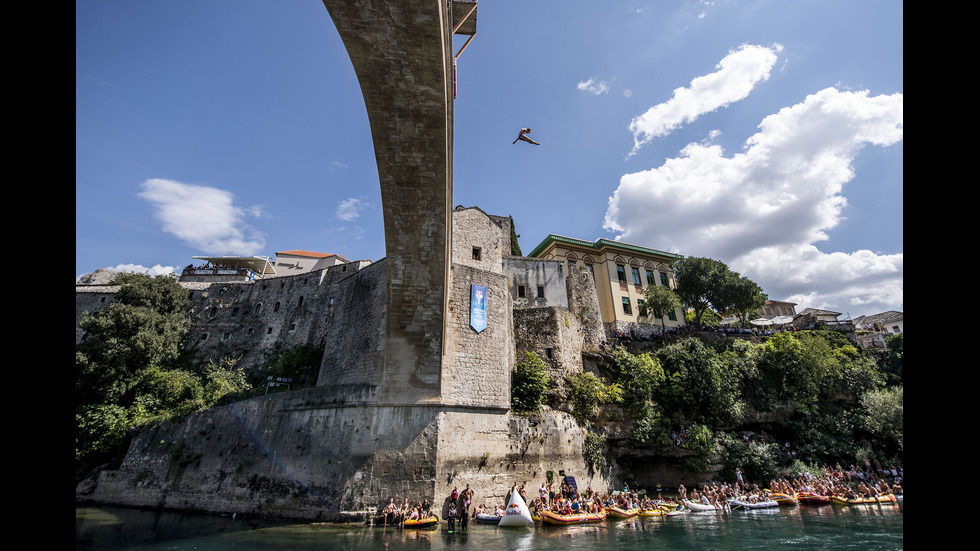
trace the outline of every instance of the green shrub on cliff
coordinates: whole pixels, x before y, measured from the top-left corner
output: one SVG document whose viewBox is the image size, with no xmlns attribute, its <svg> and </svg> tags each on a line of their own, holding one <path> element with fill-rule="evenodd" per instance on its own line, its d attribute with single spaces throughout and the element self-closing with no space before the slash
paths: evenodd
<svg viewBox="0 0 980 551">
<path fill-rule="evenodd" d="M 740 469 L 743 473 L 745 480 L 752 481 L 769 481 L 779 473 L 779 459 L 777 450 L 774 445 L 755 440 L 745 441 L 730 434 L 721 434 L 718 439 L 718 447 L 725 467 L 721 474 L 724 480 L 736 480 L 735 468 Z"/>
<path fill-rule="evenodd" d="M 897 387 L 868 392 L 860 399 L 864 414 L 861 420 L 862 427 L 887 447 L 893 448 L 892 453 L 904 451 L 904 421 L 903 386 Z"/>
<path fill-rule="evenodd" d="M 120 460 L 135 429 L 150 423 L 183 415 L 221 403 L 248 390 L 250 386 L 241 370 L 234 367 L 234 360 L 210 361 L 200 366 L 192 361 L 186 345 L 190 324 L 190 300 L 187 291 L 181 287 L 173 276 L 152 277 L 138 274 L 121 274 L 115 282 L 121 286 L 112 304 L 98 312 L 85 314 L 79 324 L 87 336 L 76 347 L 75 394 L 76 416 L 76 481 L 80 480 L 101 464 Z"/>
<path fill-rule="evenodd" d="M 123 273 L 116 280 L 122 285 L 113 302 L 107 307 L 93 314 L 85 314 L 79 324 L 86 334 L 86 338 L 76 347 L 76 406 L 91 404 L 132 401 L 134 390 L 153 370 L 178 367 L 190 327 L 190 301 L 188 292 L 177 284 L 176 278 L 167 276 L 154 277 Z"/>
<path fill-rule="evenodd" d="M 544 399 L 545 393 L 549 386 L 551 379 L 547 372 L 547 367 L 541 359 L 533 352 L 527 351 L 522 358 L 518 361 L 512 374 L 511 389 L 511 409 L 518 413 L 525 413 L 537 411 Z"/>
<path fill-rule="evenodd" d="M 786 465 L 793 456 L 806 462 L 850 464 L 871 445 L 875 457 L 901 463 L 903 458 L 903 416 L 901 386 L 886 387 L 880 361 L 870 352 L 854 346 L 843 334 L 825 330 L 779 333 L 757 344 L 743 339 L 721 342 L 705 341 L 693 336 L 668 342 L 651 352 L 633 354 L 619 349 L 615 356 L 614 382 L 622 389 L 622 407 L 631 421 L 626 441 L 632 451 L 661 452 L 677 448 L 696 452 L 701 461 L 720 451 L 732 473 L 736 466 L 765 476 Z M 713 437 L 722 430 L 751 436 L 748 440 Z M 681 444 L 670 436 L 683 425 L 688 430 Z M 601 418 L 601 408 L 589 415 Z"/>
<path fill-rule="evenodd" d="M 571 404 L 574 417 L 581 422 L 589 421 L 593 422 L 598 421 L 603 406 L 620 402 L 622 397 L 621 388 L 616 384 L 609 384 L 603 379 L 592 373 L 580 372 L 566 378 L 569 388 L 569 400 Z"/>
<path fill-rule="evenodd" d="M 655 398 L 665 415 L 669 416 L 674 423 L 693 422 L 712 426 L 737 422 L 745 409 L 742 399 L 742 373 L 739 366 L 730 362 L 731 358 L 704 343 L 700 339 L 691 337 L 674 342 L 658 350 L 655 355 L 665 373 L 665 381 Z"/>
<path fill-rule="evenodd" d="M 626 410 L 633 414 L 642 412 L 654 405 L 666 381 L 666 375 L 662 366 L 656 358 L 646 353 L 632 354 L 622 349 L 617 349 L 615 353 L 615 362 L 618 373 L 617 379 L 622 390 L 622 401 Z"/>
</svg>

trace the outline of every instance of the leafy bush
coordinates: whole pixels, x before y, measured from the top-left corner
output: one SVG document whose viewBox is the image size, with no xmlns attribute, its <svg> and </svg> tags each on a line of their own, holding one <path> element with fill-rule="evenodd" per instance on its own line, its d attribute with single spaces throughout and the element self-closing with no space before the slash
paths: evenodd
<svg viewBox="0 0 980 551">
<path fill-rule="evenodd" d="M 512 374 L 511 391 L 511 410 L 520 413 L 525 413 L 537 411 L 543 401 L 545 393 L 550 384 L 551 379 L 547 372 L 547 367 L 541 359 L 533 352 L 527 351 L 522 358 L 518 361 Z"/>
<path fill-rule="evenodd" d="M 691 421 L 712 426 L 731 423 L 740 418 L 744 408 L 741 401 L 742 374 L 730 364 L 727 357 L 705 344 L 699 339 L 691 337 L 670 344 L 657 351 L 656 356 L 663 368 L 665 376 L 665 383 L 655 397 L 664 412 L 670 414 L 673 422 Z"/>
<path fill-rule="evenodd" d="M 889 444 L 900 452 L 904 450 L 904 435 L 903 420 L 904 416 L 903 397 L 903 386 L 893 388 L 868 392 L 862 396 L 861 403 L 864 413 L 860 425 L 877 439 Z"/>
<path fill-rule="evenodd" d="M 76 346 L 76 454 L 75 459 L 76 483 L 100 465 L 121 459 L 134 430 L 146 424 L 180 416 L 224 402 L 247 391 L 249 387 L 244 373 L 234 366 L 235 360 L 212 361 L 200 367 L 190 360 L 187 347 L 190 302 L 188 293 L 170 276 L 153 277 L 135 274 L 121 274 L 115 281 L 121 285 L 113 303 L 98 312 L 83 315 L 80 326 L 86 333 L 86 339 Z"/>
<path fill-rule="evenodd" d="M 636 448 L 661 451 L 665 450 L 671 445 L 671 441 L 668 428 L 669 423 L 665 422 L 658 408 L 648 407 L 640 411 L 633 410 L 634 421 L 632 434 L 629 439 L 629 443 Z"/>
<path fill-rule="evenodd" d="M 580 372 L 566 378 L 569 388 L 569 401 L 573 408 L 573 414 L 579 422 L 598 421 L 601 411 L 601 406 L 620 402 L 622 398 L 622 393 L 618 384 L 607 384 L 605 380 L 595 374 L 586 372 Z"/>
<path fill-rule="evenodd" d="M 604 452 L 605 444 L 605 439 L 599 434 L 589 430 L 583 443 L 583 456 L 590 476 L 605 468 L 606 461 Z"/>
<path fill-rule="evenodd" d="M 646 353 L 632 354 L 622 349 L 617 349 L 615 353 L 615 362 L 618 372 L 617 380 L 622 392 L 622 401 L 626 410 L 632 413 L 640 413 L 645 411 L 653 405 L 658 394 L 667 379 L 659 360 Z"/>
<path fill-rule="evenodd" d="M 746 442 L 732 435 L 726 433 L 721 435 L 718 440 L 719 449 L 725 466 L 721 476 L 727 480 L 736 480 L 736 469 L 741 469 L 745 481 L 767 482 L 778 474 L 778 454 L 774 445 L 767 444 L 757 441 Z"/>
<path fill-rule="evenodd" d="M 804 461 L 834 464 L 852 462 L 858 448 L 855 430 L 859 415 L 850 407 L 825 403 L 806 408 L 801 408 L 797 417 L 785 424 L 785 428 L 795 442 L 799 458 Z"/>
</svg>

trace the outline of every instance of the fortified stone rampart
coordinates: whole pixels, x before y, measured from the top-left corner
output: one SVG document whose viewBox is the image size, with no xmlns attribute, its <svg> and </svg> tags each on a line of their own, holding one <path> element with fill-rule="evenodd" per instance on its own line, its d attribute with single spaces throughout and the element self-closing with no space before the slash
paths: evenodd
<svg viewBox="0 0 980 551">
<path fill-rule="evenodd" d="M 566 279 L 566 293 L 568 297 L 569 311 L 579 322 L 579 327 L 582 333 L 581 338 L 582 351 L 594 350 L 603 346 L 607 342 L 606 333 L 603 323 L 594 276 L 584 265 L 569 268 L 569 273 Z"/>
<path fill-rule="evenodd" d="M 567 375 L 582 371 L 581 344 L 581 333 L 578 320 L 565 308 L 557 306 L 553 307 L 520 309 L 514 311 L 515 325 L 515 342 L 519 358 L 527 351 L 535 353 L 548 367 L 549 376 L 555 381 L 560 383 Z"/>
<path fill-rule="evenodd" d="M 545 480 L 547 471 L 575 474 L 581 483 L 605 488 L 609 482 L 601 473 L 591 476 L 582 456 L 581 443 L 586 435 L 570 415 L 545 409 L 533 416 L 514 416 L 507 411 L 437 406 L 358 406 L 324 403 L 321 388 L 274 394 L 194 414 L 176 423 L 165 423 L 138 435 L 119 470 L 102 471 L 95 482 L 81 485 L 76 494 L 91 502 L 165 509 L 222 513 L 240 513 L 324 521 L 363 520 L 368 508 L 384 506 L 390 499 L 428 500 L 436 505 L 457 485 L 470 485 L 476 492 L 474 504 L 499 505 L 513 484 L 527 483 L 532 490 Z"/>
<path fill-rule="evenodd" d="M 324 365 L 331 374 L 332 381 L 347 384 L 363 384 L 367 373 L 374 382 L 379 354 L 377 349 L 384 326 L 375 325 L 385 317 L 384 292 L 385 262 L 373 264 L 350 263 L 292 276 L 264 279 L 253 282 L 181 283 L 190 293 L 192 326 L 190 340 L 200 359 L 236 358 L 241 368 L 254 373 L 269 359 L 268 355 L 278 349 L 300 346 L 324 346 Z M 85 337 L 78 324 L 85 312 L 95 312 L 111 304 L 119 287 L 76 285 L 76 344 Z"/>
<path fill-rule="evenodd" d="M 452 221 L 453 228 L 452 261 L 451 262 L 497 273 L 503 273 L 503 258 L 510 256 L 510 230 L 512 222 L 509 217 L 490 216 L 477 207 L 466 207 L 458 206 L 453 210 Z"/>
<path fill-rule="evenodd" d="M 514 361 L 514 344 L 512 309 L 507 290 L 507 280 L 503 274 L 481 270 L 461 264 L 453 264 L 452 269 L 453 290 L 448 316 L 451 321 L 450 329 L 453 337 L 452 362 L 443 368 L 442 378 L 443 402 L 449 404 L 496 408 L 507 411 L 510 406 L 510 375 Z M 470 292 L 472 284 L 487 288 L 487 327 L 479 332 L 471 326 L 470 313 Z"/>
<path fill-rule="evenodd" d="M 384 370 L 387 262 L 334 266 L 324 270 L 248 283 L 184 284 L 192 293 L 193 338 L 202 357 L 241 357 L 240 364 L 256 370 L 276 347 L 306 345 L 324 347 L 317 388 L 276 393 L 197 413 L 140 433 L 118 470 L 103 471 L 75 491 L 79 499 L 99 503 L 219 512 L 241 512 L 322 520 L 342 520 L 384 505 L 390 498 L 439 500 L 456 484 L 470 484 L 476 492 L 475 504 L 498 505 L 512 485 L 524 482 L 535 489 L 549 472 L 565 471 L 599 488 L 609 484 L 603 473 L 592 479 L 581 455 L 584 432 L 568 414 L 547 409 L 529 417 L 510 414 L 510 377 L 518 350 L 539 351 L 557 377 L 582 368 L 581 351 L 592 344 L 598 312 L 594 286 L 579 273 L 566 278 L 560 262 L 509 257 L 510 218 L 490 217 L 478 209 L 456 209 L 453 237 L 462 260 L 451 265 L 446 361 L 440 372 L 441 399 L 429 403 L 403 404 L 387 402 L 382 387 L 389 385 Z M 546 283 L 548 298 L 561 297 L 562 305 L 515 309 L 514 284 L 517 274 L 533 274 Z M 76 318 L 111 303 L 117 289 L 109 286 L 76 286 Z M 487 327 L 479 332 L 470 325 L 470 292 L 473 285 L 486 288 Z M 482 250 L 479 260 L 471 255 L 474 245 Z"/>
</svg>

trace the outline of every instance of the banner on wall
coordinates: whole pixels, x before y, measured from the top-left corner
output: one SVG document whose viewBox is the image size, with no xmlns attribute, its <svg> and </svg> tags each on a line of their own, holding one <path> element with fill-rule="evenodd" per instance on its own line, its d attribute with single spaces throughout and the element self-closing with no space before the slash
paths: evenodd
<svg viewBox="0 0 980 551">
<path fill-rule="evenodd" d="M 471 290 L 470 326 L 478 333 L 481 332 L 487 328 L 487 287 L 472 284 Z"/>
</svg>

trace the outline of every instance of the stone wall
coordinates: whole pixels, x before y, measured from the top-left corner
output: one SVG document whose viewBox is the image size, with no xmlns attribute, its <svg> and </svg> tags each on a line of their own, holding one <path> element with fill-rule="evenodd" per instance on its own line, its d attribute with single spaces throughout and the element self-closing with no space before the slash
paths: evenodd
<svg viewBox="0 0 980 551">
<path fill-rule="evenodd" d="M 515 326 L 514 339 L 518 359 L 528 351 L 535 353 L 548 367 L 549 376 L 555 381 L 560 383 L 567 375 L 582 371 L 582 333 L 579 328 L 579 322 L 565 307 L 556 307 L 516 309 L 514 313 Z"/>
<path fill-rule="evenodd" d="M 519 284 L 535 285 L 539 282 L 546 285 L 546 299 L 538 300 L 515 299 L 514 318 L 514 340 L 518 359 L 527 351 L 533 352 L 548 365 L 549 375 L 556 381 L 562 381 L 567 375 L 583 371 L 582 352 L 600 348 L 606 342 L 605 329 L 603 325 L 594 281 L 590 272 L 584 266 L 573 270 L 565 277 L 564 272 L 565 262 L 512 257 L 505 260 L 505 268 L 511 280 L 511 297 L 515 296 L 515 287 Z"/>
<path fill-rule="evenodd" d="M 598 295 L 593 274 L 583 265 L 579 265 L 570 269 L 566 281 L 569 311 L 579 321 L 579 329 L 582 333 L 581 338 L 583 352 L 602 347 L 607 341 L 605 329 L 603 324 Z"/>
<path fill-rule="evenodd" d="M 437 474 L 435 492 L 439 503 L 457 486 L 461 491 L 468 483 L 475 491 L 473 505 L 504 506 L 506 493 L 515 485 L 526 484 L 528 496 L 537 497 L 538 486 L 547 481 L 547 472 L 552 471 L 556 479 L 554 486 L 557 491 L 560 481 L 557 477 L 560 471 L 575 476 L 580 488 L 584 490 L 590 484 L 594 489 L 604 491 L 610 484 L 605 472 L 590 473 L 581 452 L 586 430 L 579 426 L 571 415 L 544 407 L 539 414 L 521 415 L 449 411 L 439 416 L 439 439 L 436 466 Z"/>
<path fill-rule="evenodd" d="M 507 279 L 501 274 L 487 271 L 460 264 L 454 264 L 452 268 L 453 285 L 448 316 L 453 345 L 451 359 L 442 369 L 442 402 L 448 404 L 510 409 L 510 375 L 514 362 L 513 327 L 512 309 L 507 289 Z M 487 288 L 487 328 L 478 333 L 470 324 L 470 285 L 479 285 Z"/>
<path fill-rule="evenodd" d="M 250 283 L 180 283 L 190 292 L 192 325 L 190 339 L 200 360 L 238 358 L 238 366 L 252 372 L 258 370 L 277 347 L 288 348 L 304 345 L 325 346 L 324 363 L 335 378 L 349 385 L 375 381 L 380 354 L 379 347 L 385 312 L 385 265 L 383 261 L 375 264 L 352 263 L 292 276 L 265 279 Z M 119 287 L 76 285 L 76 344 L 85 337 L 78 324 L 85 312 L 95 312 L 111 304 Z"/>
<path fill-rule="evenodd" d="M 508 411 L 438 406 L 339 405 L 327 402 L 321 388 L 261 397 L 191 415 L 177 423 L 165 423 L 142 432 L 134 441 L 120 469 L 99 472 L 97 479 L 79 485 L 75 498 L 91 503 L 217 513 L 236 513 L 324 521 L 361 520 L 369 507 L 380 508 L 391 499 L 427 500 L 438 506 L 455 486 L 471 485 L 476 493 L 474 504 L 503 505 L 504 495 L 514 484 L 528 483 L 530 492 L 545 480 L 546 472 L 563 470 L 598 489 L 609 486 L 603 474 L 590 475 L 582 457 L 583 431 L 569 414 L 544 409 L 534 416 L 513 416 Z"/>
<path fill-rule="evenodd" d="M 101 472 L 96 482 L 77 492 L 95 503 L 228 513 L 234 512 L 319 520 L 340 520 L 367 507 L 379 505 L 395 495 L 432 499 L 435 476 L 434 462 L 437 442 L 437 426 L 434 421 L 441 408 L 405 406 L 349 406 L 330 403 L 320 388 L 266 396 L 194 414 L 176 423 L 166 423 L 142 432 L 133 443 L 119 470 Z"/>
<path fill-rule="evenodd" d="M 581 454 L 584 431 L 568 414 L 545 409 L 532 417 L 510 414 L 510 378 L 517 350 L 534 350 L 545 359 L 556 378 L 582 369 L 581 350 L 594 340 L 597 298 L 588 299 L 591 280 L 563 276 L 561 263 L 509 257 L 509 219 L 488 216 L 477 208 L 455 212 L 462 262 L 452 264 L 446 328 L 447 345 L 435 400 L 409 404 L 387 399 L 404 389 L 384 371 L 387 263 L 343 265 L 309 273 L 245 283 L 182 284 L 192 292 L 195 343 L 203 357 L 241 357 L 241 366 L 256 369 L 277 346 L 313 345 L 324 347 L 317 388 L 272 394 L 200 413 L 142 432 L 133 443 L 122 466 L 80 485 L 75 494 L 79 500 L 108 504 L 330 520 L 356 518 L 370 507 L 382 507 L 390 498 L 440 502 L 456 484 L 476 490 L 476 504 L 502 505 L 505 493 L 515 484 L 528 483 L 531 495 L 549 471 L 576 475 L 582 485 L 606 488 L 606 475 L 589 476 Z M 564 303 L 541 308 L 514 308 L 513 291 L 514 273 L 531 274 L 548 284 L 547 297 Z M 76 317 L 111 303 L 116 288 L 101 286 L 76 287 Z M 487 328 L 479 333 L 469 325 L 470 285 L 487 287 Z M 480 262 L 465 254 L 475 243 L 482 248 Z M 505 273 L 504 265 L 521 269 Z"/>
<path fill-rule="evenodd" d="M 502 273 L 502 262 L 504 257 L 510 255 L 510 219 L 506 218 L 489 216 L 479 208 L 458 206 L 454 209 L 452 217 L 453 229 L 452 258 L 453 264 L 459 264 L 497 273 Z M 506 233 L 507 240 L 501 237 Z"/>
<path fill-rule="evenodd" d="M 509 291 L 515 308 L 529 308 L 555 306 L 568 307 L 568 294 L 562 261 L 537 259 L 521 257 L 509 257 L 504 259 L 503 268 L 510 281 Z"/>
<path fill-rule="evenodd" d="M 380 384 L 384 350 L 384 333 L 386 317 L 386 261 L 381 261 L 328 289 L 326 298 L 321 301 L 318 318 L 323 325 L 321 341 L 324 350 L 317 386 L 350 387 Z"/>
</svg>

